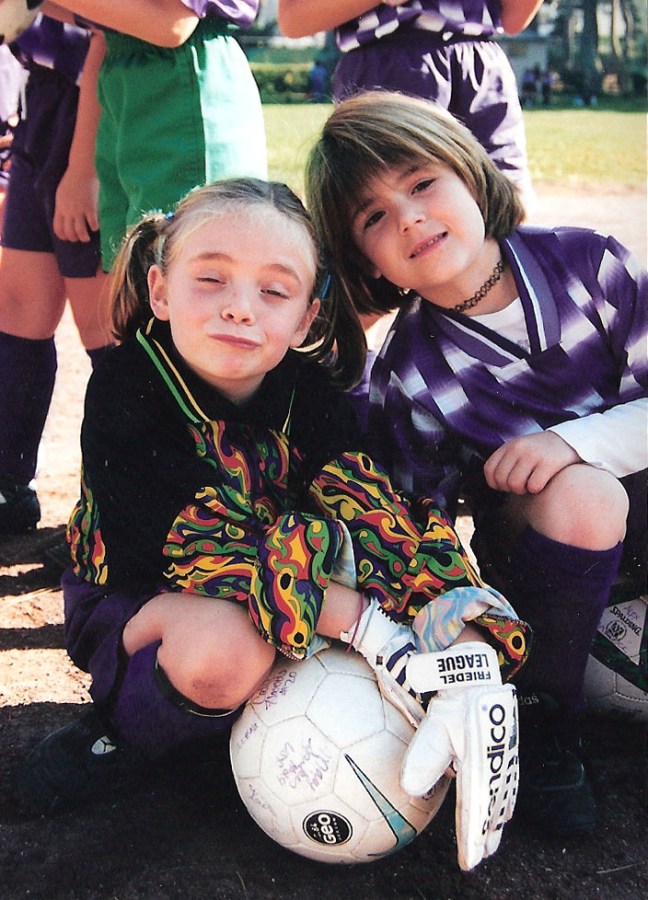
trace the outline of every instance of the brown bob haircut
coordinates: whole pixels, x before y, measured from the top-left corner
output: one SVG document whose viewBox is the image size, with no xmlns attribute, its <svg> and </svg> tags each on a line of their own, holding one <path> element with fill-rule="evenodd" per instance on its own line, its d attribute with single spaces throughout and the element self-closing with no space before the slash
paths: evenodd
<svg viewBox="0 0 648 900">
<path fill-rule="evenodd" d="M 369 277 L 362 259 L 354 244 L 351 228 L 353 214 L 369 180 L 391 169 L 413 164 L 424 165 L 439 162 L 449 166 L 465 183 L 478 205 L 485 223 L 486 235 L 498 240 L 510 234 L 524 218 L 523 208 L 513 184 L 495 165 L 471 132 L 444 109 L 427 100 L 387 91 L 370 91 L 344 101 L 334 110 L 309 154 L 306 167 L 306 199 L 318 236 L 328 252 L 336 289 L 343 291 L 361 313 L 387 312 L 403 303 L 396 289 L 383 279 L 376 280 Z"/>
</svg>

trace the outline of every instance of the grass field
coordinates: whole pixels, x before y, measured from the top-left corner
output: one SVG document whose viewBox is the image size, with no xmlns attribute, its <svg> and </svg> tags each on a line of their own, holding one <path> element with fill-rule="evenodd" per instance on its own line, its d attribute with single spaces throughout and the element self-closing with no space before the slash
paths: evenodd
<svg viewBox="0 0 648 900">
<path fill-rule="evenodd" d="M 571 109 L 525 111 L 528 153 L 532 178 L 536 181 L 567 183 L 571 186 L 588 185 L 622 185 L 634 188 L 646 188 L 646 116 L 644 111 L 620 111 L 596 109 Z M 303 187 L 302 173 L 308 149 L 331 110 L 331 106 L 301 104 L 297 105 L 265 105 L 264 110 L 268 140 L 270 177 L 286 182 L 300 192 Z"/>
</svg>

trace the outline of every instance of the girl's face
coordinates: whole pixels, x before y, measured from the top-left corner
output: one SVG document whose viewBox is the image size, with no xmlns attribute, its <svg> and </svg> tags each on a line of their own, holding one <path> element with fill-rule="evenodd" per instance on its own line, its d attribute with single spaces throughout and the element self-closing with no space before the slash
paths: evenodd
<svg viewBox="0 0 648 900">
<path fill-rule="evenodd" d="M 426 299 L 448 308 L 470 296 L 492 270 L 493 241 L 485 242 L 485 229 L 482 214 L 472 194 L 462 179 L 448 166 L 439 161 L 424 165 L 410 164 L 402 168 L 389 169 L 369 182 L 352 215 L 351 227 L 355 243 L 367 262 L 369 273 L 375 277 L 383 276 L 398 287 L 411 289 Z"/>
<path fill-rule="evenodd" d="M 289 348 L 298 347 L 304 340 L 319 309 L 319 300 L 310 301 L 315 269 L 314 251 L 307 232 L 298 224 L 271 208 L 223 213 L 198 228 L 188 236 L 170 262 L 166 276 L 157 265 L 151 268 L 148 279 L 152 310 L 157 318 L 169 321 L 174 344 L 186 363 L 202 378 L 234 403 L 242 404 L 256 392 L 266 374 L 280 362 Z"/>
</svg>

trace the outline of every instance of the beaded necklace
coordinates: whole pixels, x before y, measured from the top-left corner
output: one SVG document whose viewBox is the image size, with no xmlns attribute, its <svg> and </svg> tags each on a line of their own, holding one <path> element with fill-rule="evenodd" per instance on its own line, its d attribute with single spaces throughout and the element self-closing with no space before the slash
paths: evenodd
<svg viewBox="0 0 648 900">
<path fill-rule="evenodd" d="M 453 307 L 454 310 L 461 313 L 476 306 L 489 292 L 492 288 L 500 279 L 504 270 L 504 264 L 501 257 L 492 273 L 477 291 L 469 298 Z"/>
</svg>

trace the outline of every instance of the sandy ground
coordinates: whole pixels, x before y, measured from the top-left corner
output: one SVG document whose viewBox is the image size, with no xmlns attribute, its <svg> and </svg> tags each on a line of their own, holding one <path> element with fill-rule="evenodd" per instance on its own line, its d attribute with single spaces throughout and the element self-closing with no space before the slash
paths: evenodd
<svg viewBox="0 0 648 900">
<path fill-rule="evenodd" d="M 31 821 L 18 814 L 11 795 L 13 774 L 28 748 L 54 728 L 77 716 L 88 701 L 86 677 L 72 666 L 63 649 L 61 595 L 51 574 L 42 564 L 42 551 L 61 531 L 77 494 L 79 461 L 78 438 L 84 389 L 90 368 L 67 314 L 57 334 L 59 377 L 43 443 L 37 487 L 44 511 L 40 529 L 26 538 L 4 539 L 0 549 L 0 899 L 37 898 L 80 900 L 164 900 L 168 898 L 306 898 L 440 898 L 585 898 L 620 900 L 644 897 L 648 872 L 646 852 L 646 733 L 638 726 L 591 720 L 587 739 L 597 772 L 602 824 L 597 836 L 577 844 L 542 844 L 515 822 L 508 826 L 500 853 L 471 874 L 460 874 L 455 863 L 451 801 L 418 840 L 396 856 L 362 867 L 325 867 L 284 852 L 261 834 L 246 814 L 228 776 L 226 759 L 217 760 L 210 780 L 198 783 L 185 772 L 164 772 L 134 798 L 102 802 L 79 815 Z M 646 264 L 646 196 L 638 191 L 579 191 L 538 184 L 538 204 L 532 220 L 535 224 L 580 224 L 615 234 Z M 464 535 L 469 533 L 470 521 L 463 521 Z"/>
</svg>

